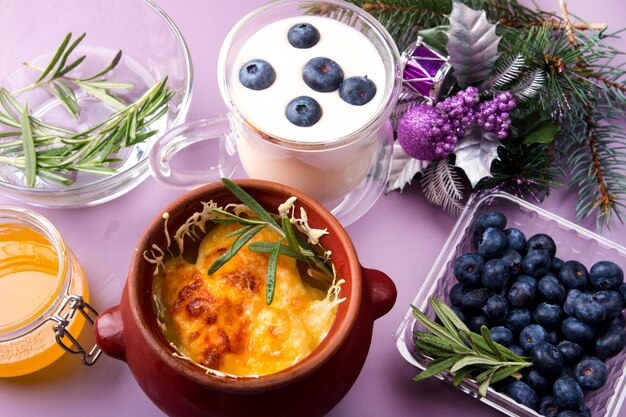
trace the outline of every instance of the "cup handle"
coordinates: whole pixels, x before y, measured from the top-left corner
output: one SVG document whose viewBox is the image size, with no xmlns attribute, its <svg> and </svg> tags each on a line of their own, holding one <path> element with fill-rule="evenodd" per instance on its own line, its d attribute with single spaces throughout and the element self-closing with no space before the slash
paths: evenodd
<svg viewBox="0 0 626 417">
<path fill-rule="evenodd" d="M 99 314 L 94 324 L 94 334 L 96 342 L 105 354 L 119 360 L 126 361 L 126 350 L 123 326 L 122 318 L 119 309 L 119 305 L 110 308 Z"/>
<path fill-rule="evenodd" d="M 196 120 L 176 127 L 157 140 L 149 156 L 149 164 L 152 176 L 160 182 L 173 187 L 191 189 L 211 182 L 218 181 L 223 177 L 231 177 L 239 164 L 235 143 L 228 119 L 224 114 L 208 118 Z M 172 167 L 171 162 L 177 153 L 196 143 L 205 141 L 210 143 L 210 150 L 202 153 L 206 158 L 208 167 L 200 170 L 184 171 Z"/>
<path fill-rule="evenodd" d="M 378 270 L 366 268 L 362 267 L 362 274 L 366 292 L 369 296 L 372 304 L 375 319 L 377 319 L 388 313 L 395 303 L 397 296 L 397 290 L 393 281 L 384 273 Z"/>
</svg>

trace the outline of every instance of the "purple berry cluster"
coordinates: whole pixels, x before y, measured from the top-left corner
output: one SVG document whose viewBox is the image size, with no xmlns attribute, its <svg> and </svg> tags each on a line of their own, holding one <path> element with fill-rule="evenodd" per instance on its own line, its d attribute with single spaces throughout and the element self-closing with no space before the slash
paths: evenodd
<svg viewBox="0 0 626 417">
<path fill-rule="evenodd" d="M 455 95 L 447 98 L 432 107 L 425 105 L 418 105 L 408 110 L 400 121 L 397 129 L 398 133 L 398 140 L 403 149 L 408 155 L 421 160 L 432 160 L 447 156 L 455 151 L 458 139 L 463 137 L 467 129 L 476 123 L 487 132 L 497 132 L 498 139 L 503 140 L 508 136 L 508 131 L 511 125 L 510 113 L 516 106 L 515 98 L 508 92 L 498 94 L 494 99 L 480 103 L 479 90 L 475 87 L 469 87 Z"/>
<path fill-rule="evenodd" d="M 511 126 L 510 112 L 516 107 L 516 102 L 513 96 L 510 92 L 499 93 L 493 100 L 491 100 L 481 103 L 478 107 L 476 121 L 479 126 L 484 130 L 490 132 L 497 132 L 498 139 L 503 140 L 508 137 L 508 131 Z"/>
</svg>

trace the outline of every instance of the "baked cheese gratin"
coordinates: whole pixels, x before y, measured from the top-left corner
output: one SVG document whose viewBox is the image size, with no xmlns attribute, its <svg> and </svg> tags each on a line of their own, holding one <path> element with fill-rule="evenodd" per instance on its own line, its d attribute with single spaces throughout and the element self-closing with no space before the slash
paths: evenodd
<svg viewBox="0 0 626 417">
<path fill-rule="evenodd" d="M 161 261 L 156 271 L 153 288 L 155 307 L 163 332 L 182 357 L 195 363 L 208 371 L 232 376 L 251 377 L 274 373 L 290 367 L 310 354 L 324 339 L 334 320 L 339 302 L 337 285 L 333 285 L 326 292 L 312 286 L 302 279 L 296 259 L 286 256 L 278 256 L 274 302 L 267 306 L 265 284 L 269 255 L 251 251 L 247 246 L 253 242 L 275 242 L 280 240 L 278 233 L 270 228 L 264 228 L 218 271 L 211 275 L 206 274 L 213 261 L 230 248 L 236 238 L 227 236 L 243 226 L 235 224 L 219 224 L 211 228 L 201 241 L 196 263 L 187 262 L 181 255 Z"/>
</svg>

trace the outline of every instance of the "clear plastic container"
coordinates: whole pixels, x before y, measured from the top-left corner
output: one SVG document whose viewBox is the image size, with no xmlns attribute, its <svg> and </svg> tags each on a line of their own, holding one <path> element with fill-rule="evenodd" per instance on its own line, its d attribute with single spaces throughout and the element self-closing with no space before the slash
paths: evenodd
<svg viewBox="0 0 626 417">
<path fill-rule="evenodd" d="M 566 260 L 575 259 L 589 267 L 599 260 L 608 260 L 616 263 L 622 267 L 626 267 L 626 248 L 625 248 L 534 205 L 505 193 L 473 196 L 457 222 L 422 287 L 413 301 L 413 305 L 434 319 L 434 313 L 427 302 L 431 295 L 450 304 L 449 291 L 456 282 L 453 271 L 453 262 L 456 257 L 472 250 L 473 223 L 477 217 L 489 211 L 501 211 L 508 217 L 507 227 L 515 227 L 521 229 L 527 237 L 537 233 L 546 233 L 554 239 L 557 245 L 557 257 Z M 608 375 L 606 383 L 600 390 L 585 393 L 585 403 L 591 411 L 593 417 L 616 417 L 626 396 L 625 387 L 626 377 L 623 372 L 626 356 L 626 350 L 607 361 Z M 470 395 L 510 416 L 539 416 L 539 414 L 491 388 L 485 397 L 480 397 L 478 393 L 478 383 L 466 379 L 457 387 L 463 392 Z M 395 335 L 396 345 L 403 357 L 410 363 L 421 370 L 426 368 L 428 361 L 413 344 L 413 333 L 416 322 L 409 308 Z M 452 374 L 446 373 L 436 376 L 441 380 L 452 383 Z"/>
</svg>

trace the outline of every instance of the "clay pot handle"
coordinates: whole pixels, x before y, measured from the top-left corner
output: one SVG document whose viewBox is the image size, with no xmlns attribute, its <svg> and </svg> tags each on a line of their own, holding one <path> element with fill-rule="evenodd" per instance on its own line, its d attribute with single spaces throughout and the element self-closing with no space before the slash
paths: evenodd
<svg viewBox="0 0 626 417">
<path fill-rule="evenodd" d="M 97 343 L 105 354 L 119 360 L 126 361 L 126 351 L 122 319 L 118 305 L 110 308 L 99 314 L 94 324 L 94 334 Z"/>
<path fill-rule="evenodd" d="M 366 268 L 362 267 L 362 274 L 365 284 L 365 290 L 369 292 L 375 318 L 376 319 L 381 317 L 390 311 L 396 301 L 397 293 L 396 287 L 392 280 L 384 273 L 378 270 Z"/>
</svg>

